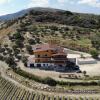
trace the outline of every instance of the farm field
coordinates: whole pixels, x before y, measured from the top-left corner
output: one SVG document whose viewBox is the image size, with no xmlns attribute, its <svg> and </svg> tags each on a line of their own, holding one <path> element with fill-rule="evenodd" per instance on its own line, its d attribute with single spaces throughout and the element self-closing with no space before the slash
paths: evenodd
<svg viewBox="0 0 100 100">
<path fill-rule="evenodd" d="M 80 98 L 77 94 L 76 97 L 72 95 L 68 96 L 67 95 L 63 96 L 49 95 L 45 95 L 41 93 L 31 92 L 25 89 L 21 88 L 6 80 L 1 77 L 0 78 L 0 99 L 3 100 L 16 100 L 14 99 L 21 100 L 77 100 L 75 99 L 80 100 L 84 100 L 82 99 L 87 100 L 92 100 L 90 99 L 95 100 L 100 100 L 99 97 L 99 95 L 97 95 L 93 96 L 93 95 L 89 97 L 89 95 L 87 96 L 86 94 L 86 98 L 83 94 Z"/>
</svg>

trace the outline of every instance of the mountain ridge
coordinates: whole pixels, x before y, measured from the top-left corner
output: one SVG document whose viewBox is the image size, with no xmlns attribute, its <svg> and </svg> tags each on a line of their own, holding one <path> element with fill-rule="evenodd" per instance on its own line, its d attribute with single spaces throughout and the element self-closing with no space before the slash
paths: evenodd
<svg viewBox="0 0 100 100">
<path fill-rule="evenodd" d="M 29 8 L 22 10 L 18 11 L 18 12 L 4 15 L 0 16 L 0 20 L 2 21 L 3 19 L 3 21 L 6 20 L 17 19 L 15 18 L 21 17 L 28 13 L 28 12 L 32 10 L 37 11 L 47 11 L 51 12 L 62 11 L 66 11 L 64 10 L 52 8 L 48 8 L 38 7 L 32 7 L 34 8 Z"/>
<path fill-rule="evenodd" d="M 29 8 L 19 11 L 15 13 L 8 14 L 0 16 L 0 21 L 6 21 L 18 18 L 19 17 L 21 17 L 28 13 L 32 10 L 37 11 L 44 11 L 45 12 L 46 11 L 51 12 L 55 12 L 59 11 L 63 12 L 67 11 L 71 12 L 72 11 L 59 9 L 54 8 L 50 8 L 36 7 L 32 7 L 34 8 Z M 87 13 L 83 13 L 73 12 L 72 13 L 86 15 L 90 15 L 91 17 L 91 15 L 95 16 L 99 16 L 99 15 Z"/>
</svg>

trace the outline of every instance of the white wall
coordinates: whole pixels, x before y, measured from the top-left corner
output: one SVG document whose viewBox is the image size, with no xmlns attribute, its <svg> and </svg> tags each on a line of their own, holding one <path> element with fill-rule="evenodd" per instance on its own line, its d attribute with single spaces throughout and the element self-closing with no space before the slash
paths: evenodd
<svg viewBox="0 0 100 100">
<path fill-rule="evenodd" d="M 28 61 L 27 66 L 30 67 L 30 64 L 34 64 L 34 67 L 37 67 L 37 64 L 41 64 L 41 67 L 47 67 L 55 64 L 49 63 L 29 63 Z"/>
<path fill-rule="evenodd" d="M 81 60 L 83 61 L 78 60 L 78 64 L 80 65 L 89 64 L 96 64 L 98 62 L 95 60 L 89 60 L 85 61 L 87 60 Z"/>
</svg>

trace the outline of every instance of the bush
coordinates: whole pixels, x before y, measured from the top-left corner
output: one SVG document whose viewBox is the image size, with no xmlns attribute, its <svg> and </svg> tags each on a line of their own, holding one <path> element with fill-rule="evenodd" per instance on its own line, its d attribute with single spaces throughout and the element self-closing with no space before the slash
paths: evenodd
<svg viewBox="0 0 100 100">
<path fill-rule="evenodd" d="M 33 54 L 32 46 L 28 45 L 26 45 L 26 50 L 27 50 L 29 54 Z"/>
<path fill-rule="evenodd" d="M 19 49 L 15 49 L 14 52 L 15 56 L 16 55 L 20 53 L 20 50 Z"/>
<path fill-rule="evenodd" d="M 15 50 L 19 47 L 17 45 L 13 45 L 12 48 L 14 50 Z"/>
<path fill-rule="evenodd" d="M 95 50 L 91 50 L 90 52 L 93 58 L 98 58 L 99 53 L 98 52 L 98 51 L 94 49 Z"/>
<path fill-rule="evenodd" d="M 21 40 L 16 40 L 15 43 L 19 48 L 23 48 L 24 46 L 23 41 Z"/>
<path fill-rule="evenodd" d="M 28 67 L 27 66 L 27 60 L 28 62 L 27 57 L 23 56 L 22 59 L 23 64 L 24 62 L 24 66 Z"/>
<path fill-rule="evenodd" d="M 40 38 L 37 37 L 35 40 L 36 40 L 36 43 L 40 43 Z"/>
<path fill-rule="evenodd" d="M 7 57 L 5 60 L 5 62 L 10 66 L 8 67 L 14 68 L 18 65 L 16 64 L 13 57 Z"/>
<path fill-rule="evenodd" d="M 44 79 L 44 83 L 49 85 L 52 86 L 56 86 L 57 82 L 53 79 L 49 77 L 48 77 Z"/>
<path fill-rule="evenodd" d="M 3 61 L 4 59 L 4 58 L 0 53 L 0 60 Z"/>
<path fill-rule="evenodd" d="M 96 33 L 92 38 L 91 40 L 92 44 L 92 46 L 96 48 L 98 50 L 100 50 L 100 33 Z"/>
<path fill-rule="evenodd" d="M 33 39 L 29 39 L 28 41 L 30 45 L 32 45 L 36 44 L 35 40 Z"/>
<path fill-rule="evenodd" d="M 99 79 L 98 84 L 100 87 L 100 81 Z"/>
<path fill-rule="evenodd" d="M 7 48 L 8 46 L 8 44 L 4 44 L 4 47 Z"/>
<path fill-rule="evenodd" d="M 23 40 L 24 40 L 24 37 L 20 34 L 22 33 L 16 33 L 13 35 L 14 39 Z"/>
<path fill-rule="evenodd" d="M 5 52 L 5 48 L 0 48 L 0 53 L 1 53 Z"/>
</svg>

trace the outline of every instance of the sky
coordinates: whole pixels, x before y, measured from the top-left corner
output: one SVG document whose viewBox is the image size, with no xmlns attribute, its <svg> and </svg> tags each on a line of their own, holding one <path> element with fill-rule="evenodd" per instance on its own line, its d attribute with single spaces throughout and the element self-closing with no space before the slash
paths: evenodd
<svg viewBox="0 0 100 100">
<path fill-rule="evenodd" d="M 21 10 L 33 7 L 47 7 L 61 9 L 67 10 L 75 12 L 88 13 L 99 14 L 100 16 L 100 0 L 0 0 L 0 16 L 3 15 L 17 12 Z"/>
</svg>

